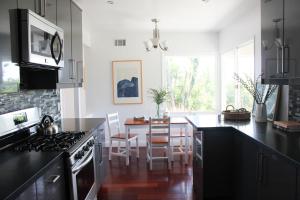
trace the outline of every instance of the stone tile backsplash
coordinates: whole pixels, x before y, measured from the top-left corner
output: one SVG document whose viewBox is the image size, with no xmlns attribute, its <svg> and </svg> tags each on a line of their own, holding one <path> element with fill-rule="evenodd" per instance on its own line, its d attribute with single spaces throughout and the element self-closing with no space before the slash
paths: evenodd
<svg viewBox="0 0 300 200">
<path fill-rule="evenodd" d="M 295 120 L 300 121 L 300 85 L 290 85 L 289 88 L 289 119 L 291 120 Z"/>
<path fill-rule="evenodd" d="M 61 118 L 60 109 L 60 95 L 59 90 L 23 90 L 17 93 L 7 94 L 0 94 L 0 114 L 2 114 L 10 112 L 28 108 L 33 107 L 37 107 L 41 108 L 42 115 L 50 115 L 55 118 L 54 119 L 55 121 L 60 119 Z"/>
</svg>

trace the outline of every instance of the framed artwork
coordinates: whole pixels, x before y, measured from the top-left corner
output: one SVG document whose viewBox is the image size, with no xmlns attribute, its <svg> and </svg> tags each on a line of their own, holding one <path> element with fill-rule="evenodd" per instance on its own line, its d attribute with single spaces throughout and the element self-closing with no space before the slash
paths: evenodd
<svg viewBox="0 0 300 200">
<path fill-rule="evenodd" d="M 113 100 L 114 104 L 139 104 L 143 103 L 143 80 L 142 61 L 140 60 L 124 60 L 120 61 L 113 61 L 112 64 L 112 70 L 113 92 Z"/>
<path fill-rule="evenodd" d="M 280 87 L 277 87 L 277 89 L 275 91 L 269 98 L 266 102 L 267 117 L 268 121 L 273 121 L 277 119 L 278 110 L 278 106 L 280 95 L 280 91 L 281 93 Z M 260 84 L 257 86 L 264 96 L 265 96 L 268 89 L 269 86 L 270 88 L 270 85 L 264 85 Z M 255 116 L 256 107 L 255 106 L 255 102 L 254 100 L 253 109 L 253 116 Z"/>
</svg>

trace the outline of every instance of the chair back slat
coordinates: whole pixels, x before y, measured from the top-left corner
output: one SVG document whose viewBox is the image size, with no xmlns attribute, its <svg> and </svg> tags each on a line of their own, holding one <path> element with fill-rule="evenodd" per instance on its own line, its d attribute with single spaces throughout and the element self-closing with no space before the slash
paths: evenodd
<svg viewBox="0 0 300 200">
<path fill-rule="evenodd" d="M 109 137 L 113 136 L 115 134 L 120 132 L 120 128 L 119 117 L 118 113 L 111 113 L 106 115 L 107 119 L 109 134 Z"/>
<path fill-rule="evenodd" d="M 149 133 L 150 141 L 151 141 L 153 137 L 164 136 L 168 137 L 168 140 L 170 144 L 170 118 L 163 118 L 165 119 L 158 118 L 160 119 L 154 118 L 150 118 L 149 121 Z"/>
</svg>

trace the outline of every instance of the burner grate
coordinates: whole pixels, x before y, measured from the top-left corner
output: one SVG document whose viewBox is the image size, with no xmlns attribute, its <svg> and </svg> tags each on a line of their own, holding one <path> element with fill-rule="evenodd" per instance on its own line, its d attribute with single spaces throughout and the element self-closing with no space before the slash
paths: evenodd
<svg viewBox="0 0 300 200">
<path fill-rule="evenodd" d="M 27 140 L 23 141 L 15 146 L 13 149 L 15 151 L 66 151 L 83 138 L 85 134 L 84 132 L 61 132 L 56 134 L 50 135 L 36 135 L 27 139 Z"/>
</svg>

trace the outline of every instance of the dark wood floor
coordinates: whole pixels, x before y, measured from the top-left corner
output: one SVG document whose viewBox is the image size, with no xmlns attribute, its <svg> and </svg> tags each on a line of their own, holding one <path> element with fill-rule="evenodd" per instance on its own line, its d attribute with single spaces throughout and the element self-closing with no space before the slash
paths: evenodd
<svg viewBox="0 0 300 200">
<path fill-rule="evenodd" d="M 130 166 L 126 167 L 124 158 L 117 157 L 113 157 L 111 162 L 107 161 L 107 176 L 104 183 L 99 192 L 98 199 L 105 200 L 193 200 L 192 189 L 192 162 L 190 157 L 189 166 L 185 166 L 183 156 L 179 156 L 175 157 L 175 160 L 171 170 L 168 170 L 167 162 L 163 160 L 156 160 L 153 164 L 153 170 L 150 171 L 146 161 L 146 149 L 141 147 L 140 154 L 140 159 L 137 160 L 133 154 L 130 160 Z"/>
</svg>

